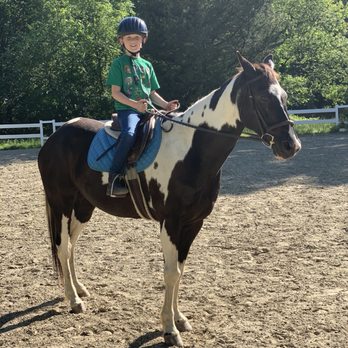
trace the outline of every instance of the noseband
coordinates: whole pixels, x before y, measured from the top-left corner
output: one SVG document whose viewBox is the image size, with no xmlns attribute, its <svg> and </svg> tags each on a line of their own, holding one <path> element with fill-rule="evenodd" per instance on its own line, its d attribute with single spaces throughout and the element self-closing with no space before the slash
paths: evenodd
<svg viewBox="0 0 348 348">
<path fill-rule="evenodd" d="M 257 105 L 252 90 L 250 86 L 251 82 L 254 82 L 263 76 L 259 76 L 249 82 L 247 86 L 249 91 L 249 99 L 251 99 L 253 103 L 253 107 L 256 113 L 256 117 L 261 135 L 259 135 L 262 142 L 266 147 L 271 148 L 275 143 L 275 136 L 270 133 L 273 130 L 285 126 L 289 126 L 287 125 L 294 126 L 294 121 L 290 120 L 286 112 L 286 120 L 277 123 L 269 126 L 262 115 L 262 114 Z"/>
</svg>

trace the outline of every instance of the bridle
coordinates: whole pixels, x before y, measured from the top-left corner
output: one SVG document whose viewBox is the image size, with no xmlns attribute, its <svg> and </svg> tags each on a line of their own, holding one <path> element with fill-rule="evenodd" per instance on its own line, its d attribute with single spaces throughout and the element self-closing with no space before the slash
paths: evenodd
<svg viewBox="0 0 348 348">
<path fill-rule="evenodd" d="M 271 148 L 275 143 L 274 139 L 275 139 L 274 135 L 273 135 L 269 132 L 271 131 L 278 128 L 289 125 L 293 127 L 294 123 L 288 116 L 286 112 L 286 120 L 277 123 L 270 126 L 267 123 L 262 115 L 262 114 L 257 105 L 252 90 L 250 86 L 251 82 L 253 82 L 262 77 L 263 76 L 260 76 L 248 82 L 248 83 L 247 87 L 249 91 L 249 97 L 253 102 L 253 107 L 256 113 L 256 118 L 259 128 L 261 135 L 259 135 L 260 138 L 262 142 L 266 147 Z"/>
</svg>

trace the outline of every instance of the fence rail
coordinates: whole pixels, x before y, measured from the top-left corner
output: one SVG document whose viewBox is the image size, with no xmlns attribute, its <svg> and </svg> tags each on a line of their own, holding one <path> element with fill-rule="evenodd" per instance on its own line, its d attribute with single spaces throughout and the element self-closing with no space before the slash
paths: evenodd
<svg viewBox="0 0 348 348">
<path fill-rule="evenodd" d="M 348 108 L 348 105 L 337 105 L 333 108 L 315 109 L 289 110 L 288 113 L 290 114 L 294 114 L 298 115 L 303 114 L 309 114 L 330 113 L 334 113 L 336 117 L 328 119 L 312 120 L 301 120 L 295 121 L 295 124 L 314 124 L 333 123 L 339 126 L 340 122 L 339 115 L 339 110 L 344 108 Z"/>
<path fill-rule="evenodd" d="M 25 129 L 34 128 L 39 129 L 39 133 L 27 134 L 12 134 L 0 135 L 0 140 L 17 139 L 31 139 L 40 138 L 41 147 L 44 143 L 44 141 L 49 137 L 44 134 L 44 125 L 51 124 L 52 130 L 50 135 L 54 133 L 58 127 L 62 126 L 66 122 L 57 122 L 54 120 L 41 120 L 37 123 L 23 124 L 0 124 L 0 131 L 3 129 Z M 348 105 L 338 105 L 333 108 L 317 109 L 291 110 L 287 110 L 289 114 L 294 114 L 298 115 L 305 114 L 333 113 L 334 117 L 332 118 L 316 120 L 296 120 L 294 124 L 317 124 L 330 123 L 338 125 L 340 124 L 339 111 L 341 109 L 347 108 L 348 110 Z"/>
<path fill-rule="evenodd" d="M 54 120 L 50 120 L 44 121 L 40 120 L 38 123 L 22 124 L 0 124 L 0 130 L 3 129 L 25 129 L 34 128 L 39 129 L 39 133 L 29 134 L 11 134 L 1 135 L 0 133 L 0 140 L 19 139 L 31 139 L 40 138 L 41 147 L 44 143 L 44 141 L 49 137 L 44 135 L 44 125 L 47 124 L 51 124 L 52 126 L 52 134 L 55 132 L 57 127 L 61 126 L 66 122 L 57 122 Z"/>
</svg>

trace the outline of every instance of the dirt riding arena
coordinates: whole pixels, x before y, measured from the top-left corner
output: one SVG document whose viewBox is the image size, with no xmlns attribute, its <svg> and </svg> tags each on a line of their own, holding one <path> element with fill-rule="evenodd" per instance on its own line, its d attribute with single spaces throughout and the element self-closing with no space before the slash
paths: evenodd
<svg viewBox="0 0 348 348">
<path fill-rule="evenodd" d="M 182 310 L 189 318 L 194 330 L 182 335 L 186 347 L 227 348 L 290 347 L 296 348 L 315 347 L 348 347 L 348 134 L 337 134 L 302 138 L 303 151 L 293 159 L 285 162 L 275 160 L 269 150 L 257 142 L 241 141 L 224 166 L 221 195 L 211 216 L 207 219 L 190 252 L 180 294 Z M 163 347 L 159 315 L 163 299 L 163 263 L 159 240 L 159 228 L 153 222 L 115 218 L 98 210 L 82 234 L 77 249 L 77 266 L 80 278 L 92 295 L 86 300 L 87 312 L 77 315 L 71 314 L 52 269 L 42 187 L 36 163 L 37 150 L 0 151 L 0 347 L 51 347 L 146 348 Z"/>
</svg>

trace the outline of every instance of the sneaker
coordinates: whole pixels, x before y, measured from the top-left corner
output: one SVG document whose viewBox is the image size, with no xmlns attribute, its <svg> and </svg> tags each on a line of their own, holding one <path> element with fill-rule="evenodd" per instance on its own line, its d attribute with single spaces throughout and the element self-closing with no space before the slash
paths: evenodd
<svg viewBox="0 0 348 348">
<path fill-rule="evenodd" d="M 117 175 L 113 176 L 112 174 L 109 174 L 109 181 L 107 189 L 106 194 L 111 197 L 124 197 L 128 192 L 128 190 L 125 184 L 124 180 L 121 175 Z"/>
</svg>

